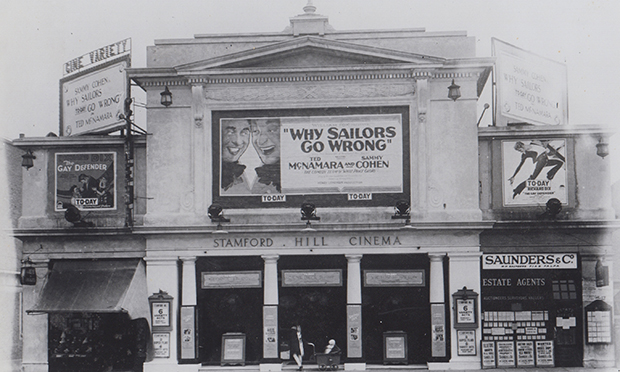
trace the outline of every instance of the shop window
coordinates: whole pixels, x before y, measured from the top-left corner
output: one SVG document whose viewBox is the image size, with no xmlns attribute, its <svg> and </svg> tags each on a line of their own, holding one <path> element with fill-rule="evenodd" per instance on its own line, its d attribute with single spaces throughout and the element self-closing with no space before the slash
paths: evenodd
<svg viewBox="0 0 620 372">
<path fill-rule="evenodd" d="M 576 286 L 573 280 L 554 280 L 552 284 L 553 294 L 555 300 L 572 300 L 577 299 L 577 293 Z"/>
</svg>

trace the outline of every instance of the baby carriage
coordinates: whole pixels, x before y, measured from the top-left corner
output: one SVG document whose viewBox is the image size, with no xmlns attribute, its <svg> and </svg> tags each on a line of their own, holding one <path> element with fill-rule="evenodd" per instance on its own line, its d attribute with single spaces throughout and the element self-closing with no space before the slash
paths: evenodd
<svg viewBox="0 0 620 372">
<path fill-rule="evenodd" d="M 313 354 L 316 359 L 316 363 L 321 371 L 324 371 L 328 369 L 333 371 L 337 370 L 340 363 L 340 353 L 326 354 Z"/>
<path fill-rule="evenodd" d="M 334 353 L 324 354 L 325 353 L 314 354 L 319 370 L 323 371 L 328 370 L 337 370 L 339 366 L 341 357 L 341 352 L 336 352 L 338 353 Z"/>
</svg>

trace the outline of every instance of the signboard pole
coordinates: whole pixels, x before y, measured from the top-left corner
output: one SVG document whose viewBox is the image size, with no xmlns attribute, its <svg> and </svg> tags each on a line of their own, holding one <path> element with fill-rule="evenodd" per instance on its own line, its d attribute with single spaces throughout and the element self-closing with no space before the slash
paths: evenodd
<svg viewBox="0 0 620 372">
<path fill-rule="evenodd" d="M 132 134 L 132 124 L 131 119 L 132 112 L 131 108 L 132 98 L 126 97 L 124 104 L 124 115 L 123 117 L 126 123 L 125 130 L 125 165 L 126 187 L 125 185 L 126 193 L 126 213 L 125 228 L 133 228 L 133 219 L 134 183 L 133 177 L 134 165 L 134 148 Z"/>
</svg>

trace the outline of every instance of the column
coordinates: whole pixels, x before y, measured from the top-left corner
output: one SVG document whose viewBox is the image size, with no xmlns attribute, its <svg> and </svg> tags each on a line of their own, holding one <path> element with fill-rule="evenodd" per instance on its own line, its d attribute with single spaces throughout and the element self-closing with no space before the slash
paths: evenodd
<svg viewBox="0 0 620 372">
<path fill-rule="evenodd" d="M 33 262 L 36 268 L 37 280 L 37 284 L 33 286 L 22 286 L 23 298 L 23 308 L 21 309 L 23 318 L 23 331 L 22 369 L 25 372 L 44 372 L 48 371 L 48 314 L 27 314 L 25 311 L 33 308 L 40 294 L 49 270 L 49 260 L 37 260 Z"/>
<path fill-rule="evenodd" d="M 260 365 L 260 371 L 281 371 L 282 366 L 279 358 L 278 337 L 278 307 L 279 303 L 278 284 L 278 273 L 277 262 L 280 256 L 276 255 L 263 255 L 264 263 L 264 296 L 263 319 L 263 359 Z"/>
<path fill-rule="evenodd" d="M 170 319 L 172 327 L 172 331 L 158 332 L 153 332 L 153 336 L 154 340 L 161 340 L 160 334 L 168 334 L 169 340 L 167 347 L 169 352 L 167 357 L 156 357 L 151 361 L 144 364 L 144 372 L 167 372 L 172 370 L 176 370 L 178 357 L 177 355 L 178 345 L 177 339 L 178 335 L 178 324 L 177 309 L 179 309 L 179 298 L 178 261 L 177 257 L 159 258 L 145 257 L 147 280 L 147 293 L 149 296 L 162 290 L 166 292 L 173 297 L 170 313 Z"/>
<path fill-rule="evenodd" d="M 347 262 L 347 363 L 345 363 L 345 370 L 365 370 L 366 365 L 363 361 L 362 344 L 362 291 L 361 270 L 360 265 L 363 255 L 346 255 Z"/>
<path fill-rule="evenodd" d="M 196 257 L 181 257 L 182 265 L 182 295 L 181 297 L 183 306 L 197 306 L 196 271 L 195 265 Z"/>
<path fill-rule="evenodd" d="M 430 265 L 430 281 L 429 285 L 431 314 L 431 356 L 435 362 L 447 362 L 447 353 L 446 342 L 447 338 L 446 327 L 446 317 L 444 279 L 444 263 L 445 253 L 429 253 Z M 441 365 L 446 366 L 441 363 L 438 368 L 442 368 Z"/>
<path fill-rule="evenodd" d="M 457 253 L 448 253 L 449 261 L 449 286 L 450 316 L 452 320 L 451 337 L 451 352 L 450 365 L 449 369 L 479 369 L 481 362 L 480 350 L 477 350 L 477 355 L 473 356 L 458 356 L 458 339 L 457 331 L 454 327 L 454 313 L 456 306 L 453 299 L 452 294 L 464 287 L 480 294 L 480 285 L 481 281 L 480 274 L 480 260 L 481 252 L 459 252 Z M 480 345 L 481 336 L 480 319 L 480 297 L 478 297 L 477 310 L 476 316 L 478 320 L 478 327 L 476 330 L 475 339 L 476 345 Z"/>
</svg>

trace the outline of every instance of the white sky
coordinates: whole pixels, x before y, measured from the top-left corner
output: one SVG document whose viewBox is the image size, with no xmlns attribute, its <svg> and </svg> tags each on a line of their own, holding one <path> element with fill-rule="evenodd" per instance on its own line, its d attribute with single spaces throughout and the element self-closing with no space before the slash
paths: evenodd
<svg viewBox="0 0 620 372">
<path fill-rule="evenodd" d="M 145 67 L 146 46 L 153 45 L 155 39 L 192 38 L 194 34 L 260 32 L 279 32 L 289 25 L 289 18 L 302 13 L 307 0 L 78 0 L 1 0 L 0 37 L 0 137 L 15 139 L 23 132 L 26 136 L 44 136 L 50 131 L 58 133 L 58 95 L 63 63 L 105 45 L 130 37 L 132 41 L 132 67 Z M 620 56 L 620 1 L 614 0 L 313 0 L 318 13 L 329 17 L 330 24 L 337 30 L 423 28 L 429 31 L 465 31 L 477 39 L 477 56 L 484 57 L 491 56 L 491 36 L 523 49 L 568 65 L 569 118 L 570 124 L 599 124 L 620 127 L 620 75 L 616 66 Z M 618 141 L 619 133 L 612 142 L 612 162 L 618 165 Z M 487 113 L 482 125 L 492 116 Z"/>
</svg>

